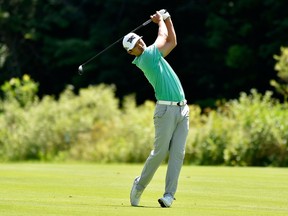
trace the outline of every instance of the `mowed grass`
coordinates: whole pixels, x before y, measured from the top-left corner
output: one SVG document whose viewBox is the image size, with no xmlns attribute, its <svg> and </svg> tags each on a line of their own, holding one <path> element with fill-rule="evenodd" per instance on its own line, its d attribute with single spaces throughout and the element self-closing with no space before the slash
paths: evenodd
<svg viewBox="0 0 288 216">
<path fill-rule="evenodd" d="M 216 167 L 184 166 L 181 173 L 176 200 L 171 208 L 164 209 L 159 207 L 157 200 L 163 194 L 166 169 L 165 165 L 161 166 L 141 198 L 141 207 L 130 207 L 129 195 L 133 180 L 141 171 L 143 165 L 110 165 L 88 164 L 50 164 L 16 163 L 14 164 L 0 164 L 0 216 L 7 216 L 13 215 L 26 216 L 57 215 L 62 216 L 99 216 L 159 216 L 163 215 L 168 216 L 172 215 L 207 216 L 269 216 L 288 215 L 288 168 L 248 168 Z"/>
</svg>

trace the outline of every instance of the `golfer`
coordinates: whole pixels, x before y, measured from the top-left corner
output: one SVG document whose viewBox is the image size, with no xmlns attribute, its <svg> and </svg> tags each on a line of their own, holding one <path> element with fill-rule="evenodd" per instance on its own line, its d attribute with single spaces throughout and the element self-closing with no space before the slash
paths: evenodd
<svg viewBox="0 0 288 216">
<path fill-rule="evenodd" d="M 132 63 L 141 69 L 148 80 L 154 89 L 157 102 L 154 114 L 154 120 L 155 134 L 154 147 L 146 161 L 143 169 L 141 175 L 134 180 L 130 195 L 130 201 L 132 206 L 138 206 L 140 201 L 140 197 L 164 159 L 169 156 L 166 176 L 165 191 L 162 198 L 158 199 L 159 204 L 163 207 L 171 207 L 177 188 L 179 175 L 183 162 L 185 151 L 185 145 L 189 127 L 189 108 L 185 99 L 185 95 L 179 79 L 169 64 L 164 58 L 173 50 L 177 44 L 176 35 L 170 15 L 166 10 L 162 9 L 150 17 L 152 21 L 158 25 L 158 34 L 154 43 L 147 47 L 141 37 L 134 33 L 127 34 L 123 39 L 123 46 L 129 54 L 136 56 Z"/>
</svg>

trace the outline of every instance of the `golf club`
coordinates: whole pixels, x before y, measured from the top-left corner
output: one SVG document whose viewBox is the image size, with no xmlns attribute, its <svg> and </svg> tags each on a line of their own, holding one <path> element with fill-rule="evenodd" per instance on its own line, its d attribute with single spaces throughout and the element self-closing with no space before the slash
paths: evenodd
<svg viewBox="0 0 288 216">
<path fill-rule="evenodd" d="M 84 71 L 83 66 L 90 62 L 98 56 L 110 48 L 114 45 L 121 41 L 124 37 L 124 36 L 120 38 L 116 41 L 101 51 L 94 56 L 89 59 L 78 67 L 78 71 L 79 75 L 82 75 Z M 150 19 L 148 20 L 130 32 L 134 32 L 150 23 L 152 20 Z"/>
</svg>

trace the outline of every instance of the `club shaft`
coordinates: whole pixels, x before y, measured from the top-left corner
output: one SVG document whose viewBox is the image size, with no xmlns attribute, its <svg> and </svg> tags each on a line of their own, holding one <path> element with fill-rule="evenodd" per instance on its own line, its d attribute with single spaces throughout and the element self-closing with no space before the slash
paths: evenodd
<svg viewBox="0 0 288 216">
<path fill-rule="evenodd" d="M 90 62 L 100 55 L 101 54 L 116 44 L 122 40 L 123 40 L 124 36 L 120 38 L 116 41 L 101 51 L 91 58 L 89 59 L 81 65 L 82 67 L 86 64 Z M 140 25 L 136 28 L 131 31 L 132 32 L 134 32 L 150 23 L 152 20 L 150 19 L 148 20 L 142 24 Z"/>
</svg>

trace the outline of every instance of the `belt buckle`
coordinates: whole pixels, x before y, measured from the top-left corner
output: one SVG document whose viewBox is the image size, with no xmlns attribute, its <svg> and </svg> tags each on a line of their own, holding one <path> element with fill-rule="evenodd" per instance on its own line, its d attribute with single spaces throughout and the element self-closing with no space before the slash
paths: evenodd
<svg viewBox="0 0 288 216">
<path fill-rule="evenodd" d="M 177 106 L 184 106 L 186 103 L 185 99 L 184 101 L 181 101 L 177 102 Z"/>
</svg>

